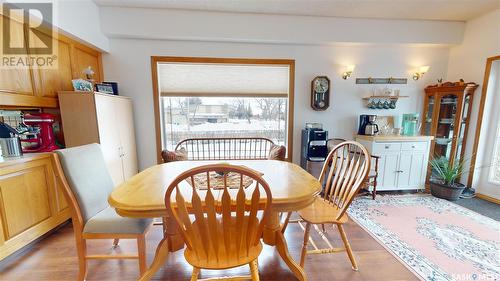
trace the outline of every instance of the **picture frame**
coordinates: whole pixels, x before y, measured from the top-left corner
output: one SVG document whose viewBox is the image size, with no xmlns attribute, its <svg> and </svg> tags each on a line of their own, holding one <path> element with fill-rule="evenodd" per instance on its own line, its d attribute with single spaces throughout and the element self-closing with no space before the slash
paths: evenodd
<svg viewBox="0 0 500 281">
<path fill-rule="evenodd" d="M 96 91 L 102 93 L 111 94 L 115 94 L 114 91 L 113 86 L 109 84 L 101 83 L 99 83 L 95 85 L 96 87 Z"/>
<path fill-rule="evenodd" d="M 73 87 L 75 91 L 92 92 L 94 91 L 93 83 L 84 79 L 73 79 L 72 82 Z"/>
</svg>

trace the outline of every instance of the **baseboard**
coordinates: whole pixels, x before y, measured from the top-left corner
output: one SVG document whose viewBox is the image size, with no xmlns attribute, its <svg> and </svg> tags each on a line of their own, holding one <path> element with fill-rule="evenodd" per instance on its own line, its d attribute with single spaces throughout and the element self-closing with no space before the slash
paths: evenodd
<svg viewBox="0 0 500 281">
<path fill-rule="evenodd" d="M 497 204 L 499 204 L 500 206 L 500 199 L 497 199 L 480 193 L 476 193 L 476 197 L 477 197 L 484 200 Z"/>
</svg>

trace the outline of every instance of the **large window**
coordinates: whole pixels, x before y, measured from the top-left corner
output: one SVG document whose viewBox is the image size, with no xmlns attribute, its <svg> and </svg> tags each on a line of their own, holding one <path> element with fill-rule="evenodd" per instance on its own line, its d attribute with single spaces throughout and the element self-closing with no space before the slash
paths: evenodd
<svg viewBox="0 0 500 281">
<path fill-rule="evenodd" d="M 292 129 L 291 122 L 293 114 L 293 72 L 294 62 L 289 60 L 216 59 L 198 58 L 178 58 L 152 57 L 153 75 L 156 79 L 155 92 L 158 146 L 162 149 L 174 149 L 178 142 L 186 138 L 209 137 L 265 137 L 285 146 L 290 153 Z"/>
</svg>

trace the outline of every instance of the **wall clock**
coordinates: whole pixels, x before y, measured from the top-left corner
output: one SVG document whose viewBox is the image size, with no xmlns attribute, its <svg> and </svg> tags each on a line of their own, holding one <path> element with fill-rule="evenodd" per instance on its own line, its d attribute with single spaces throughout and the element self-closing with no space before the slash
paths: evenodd
<svg viewBox="0 0 500 281">
<path fill-rule="evenodd" d="M 330 84 L 330 80 L 325 76 L 317 76 L 312 80 L 311 87 L 311 105 L 313 109 L 318 111 L 322 111 L 326 110 L 329 106 Z"/>
</svg>

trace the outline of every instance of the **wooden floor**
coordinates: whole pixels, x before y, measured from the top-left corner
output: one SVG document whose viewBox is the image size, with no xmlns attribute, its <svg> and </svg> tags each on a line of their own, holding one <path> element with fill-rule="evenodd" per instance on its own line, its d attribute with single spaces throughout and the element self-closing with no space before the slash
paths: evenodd
<svg viewBox="0 0 500 281">
<path fill-rule="evenodd" d="M 351 271 L 351 265 L 345 253 L 318 255 L 309 255 L 306 261 L 305 270 L 310 281 L 334 280 L 351 281 L 357 280 L 389 281 L 418 280 L 412 273 L 355 223 L 349 222 L 345 227 L 359 265 L 359 272 Z M 67 224 L 46 238 L 13 257 L 0 263 L 0 280 L 4 281 L 75 280 L 77 272 L 77 259 L 71 224 Z M 87 280 L 135 280 L 138 275 L 138 263 L 133 260 L 105 260 L 101 261 L 89 261 L 89 272 Z M 286 267 L 272 247 L 265 246 L 264 250 L 259 259 L 259 267 L 261 280 L 275 280 L 279 281 L 296 280 Z M 184 260 L 182 250 L 170 255 L 167 262 L 153 280 L 189 280 L 192 268 Z M 122 240 L 119 247 L 115 250 L 111 249 L 112 241 L 107 240 L 89 242 L 89 254 L 104 252 L 128 253 L 136 251 L 135 242 Z M 303 233 L 297 224 L 293 224 L 287 229 L 286 236 L 291 254 L 295 259 L 299 259 Z M 157 244 L 161 238 L 161 230 L 159 226 L 155 226 L 147 237 L 148 263 L 152 261 Z M 248 274 L 248 268 L 243 267 L 234 270 L 224 271 L 202 271 L 201 278 L 239 274 Z M 335 229 L 329 227 L 328 234 L 335 245 L 340 245 L 341 241 Z M 315 242 L 321 242 L 321 238 L 315 237 Z"/>
</svg>

